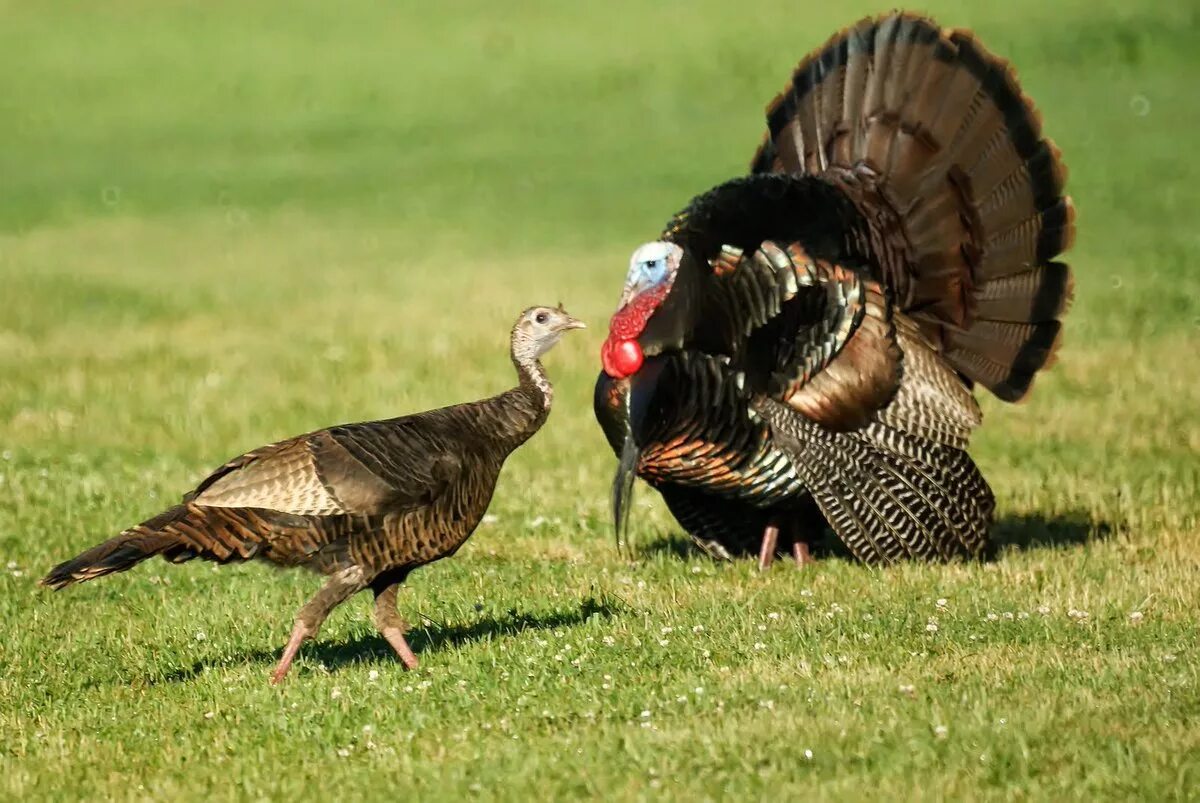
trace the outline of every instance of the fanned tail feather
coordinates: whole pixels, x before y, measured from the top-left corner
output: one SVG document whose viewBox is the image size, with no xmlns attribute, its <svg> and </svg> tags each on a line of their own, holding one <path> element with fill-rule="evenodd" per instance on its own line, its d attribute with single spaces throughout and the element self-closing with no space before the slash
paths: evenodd
<svg viewBox="0 0 1200 803">
<path fill-rule="evenodd" d="M 1072 245 L 1075 209 L 1063 192 L 1067 172 L 1053 143 L 1042 137 L 1040 115 L 1022 92 L 1010 65 L 987 51 L 969 31 L 941 29 L 931 20 L 901 12 L 863 21 L 838 34 L 798 65 L 790 86 L 767 107 L 768 133 L 752 162 L 751 171 L 818 174 L 843 187 L 875 228 L 882 267 L 901 310 L 909 313 L 957 370 L 1007 401 L 1019 400 L 1027 393 L 1037 371 L 1050 364 L 1059 342 L 1060 321 L 1072 294 L 1072 278 L 1068 266 L 1051 260 Z"/>
</svg>

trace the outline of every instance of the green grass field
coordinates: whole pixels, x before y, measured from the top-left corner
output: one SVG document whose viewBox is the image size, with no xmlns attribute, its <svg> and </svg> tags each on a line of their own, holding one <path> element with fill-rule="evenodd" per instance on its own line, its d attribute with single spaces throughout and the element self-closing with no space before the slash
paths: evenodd
<svg viewBox="0 0 1200 803">
<path fill-rule="evenodd" d="M 591 392 L 604 328 L 631 252 L 693 194 L 743 170 L 762 132 L 761 110 L 805 52 L 877 5 L 778 2 L 569 4 L 456 2 L 418 13 L 376 3 L 0 2 L 0 564 L 0 798 L 14 799 L 569 799 L 1198 799 L 1200 792 L 1200 160 L 1190 151 L 1200 124 L 1200 6 L 1149 0 L 926 4 L 944 25 L 974 27 L 989 47 L 1013 60 L 1067 160 L 1079 215 L 1076 298 L 1060 363 L 1020 407 L 984 400 L 986 422 L 972 450 L 999 496 L 998 559 L 981 565 L 905 565 L 878 571 L 834 560 L 804 570 L 716 564 L 693 552 L 656 498 L 639 489 L 635 563 L 616 555 L 606 512 L 613 459 L 591 417 Z M 279 689 L 266 684 L 298 608 L 322 581 L 309 573 L 161 562 L 56 595 L 34 585 L 49 566 L 162 508 L 223 460 L 261 443 L 342 421 L 383 417 L 484 396 L 511 385 L 506 331 L 523 306 L 560 301 L 593 325 L 548 356 L 558 398 L 547 426 L 508 464 L 488 520 L 456 558 L 415 573 L 401 599 L 423 667 L 406 674 L 374 632 L 365 595 L 337 611 Z"/>
</svg>

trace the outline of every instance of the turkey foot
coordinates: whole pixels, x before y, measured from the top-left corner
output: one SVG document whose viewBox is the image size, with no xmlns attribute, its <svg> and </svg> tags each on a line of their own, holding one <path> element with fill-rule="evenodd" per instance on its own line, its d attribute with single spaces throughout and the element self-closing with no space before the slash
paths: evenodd
<svg viewBox="0 0 1200 803">
<path fill-rule="evenodd" d="M 779 526 L 773 522 L 767 525 L 764 531 L 759 554 L 759 570 L 764 571 L 769 568 L 774 559 L 779 535 Z"/>
<path fill-rule="evenodd" d="M 280 661 L 272 675 L 270 681 L 271 685 L 278 685 L 286 675 L 303 642 L 312 635 L 308 626 L 302 621 L 297 621 Z"/>
<path fill-rule="evenodd" d="M 352 595 L 364 587 L 361 568 L 354 566 L 333 574 L 327 584 L 298 612 L 292 634 L 279 663 L 270 680 L 272 685 L 278 685 L 286 675 L 303 642 L 308 639 L 316 636 L 321 626 L 332 610 Z"/>
<path fill-rule="evenodd" d="M 792 550 L 796 566 L 799 570 L 808 564 L 814 563 L 815 559 L 811 555 L 807 542 L 797 540 L 793 543 Z"/>
<path fill-rule="evenodd" d="M 404 637 L 404 631 L 398 628 L 389 628 L 380 632 L 391 646 L 407 670 L 415 670 L 418 666 L 418 660 Z"/>
<path fill-rule="evenodd" d="M 377 589 L 374 613 L 374 618 L 377 629 L 388 642 L 407 670 L 415 670 L 418 666 L 418 660 L 405 638 L 404 634 L 407 629 L 407 625 L 397 612 L 396 599 L 400 584 L 396 582 Z"/>
</svg>

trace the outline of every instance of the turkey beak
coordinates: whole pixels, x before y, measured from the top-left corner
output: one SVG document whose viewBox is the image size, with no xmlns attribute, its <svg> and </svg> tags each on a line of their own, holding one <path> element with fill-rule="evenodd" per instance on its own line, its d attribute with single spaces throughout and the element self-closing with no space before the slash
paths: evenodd
<svg viewBox="0 0 1200 803">
<path fill-rule="evenodd" d="M 627 546 L 627 535 L 629 515 L 632 505 L 634 480 L 636 476 L 636 468 L 640 452 L 631 432 L 627 432 L 623 447 L 617 472 L 613 480 L 612 493 L 612 503 L 616 544 L 618 554 L 622 553 Z"/>
<path fill-rule="evenodd" d="M 564 330 L 579 329 L 587 329 L 586 324 L 580 320 L 566 315 L 564 322 L 560 325 L 560 329 Z"/>
</svg>

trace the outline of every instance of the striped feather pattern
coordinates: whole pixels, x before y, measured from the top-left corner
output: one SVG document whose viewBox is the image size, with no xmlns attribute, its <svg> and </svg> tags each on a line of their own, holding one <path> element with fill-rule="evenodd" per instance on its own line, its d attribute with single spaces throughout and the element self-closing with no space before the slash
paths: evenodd
<svg viewBox="0 0 1200 803">
<path fill-rule="evenodd" d="M 979 555 L 985 545 L 994 507 L 993 495 L 966 452 L 926 441 L 877 423 L 861 433 L 834 433 L 813 424 L 772 400 L 762 399 L 755 407 L 771 425 L 775 442 L 787 452 L 834 531 L 856 557 L 866 562 L 892 562 L 904 558 L 945 559 L 960 555 Z"/>
</svg>

